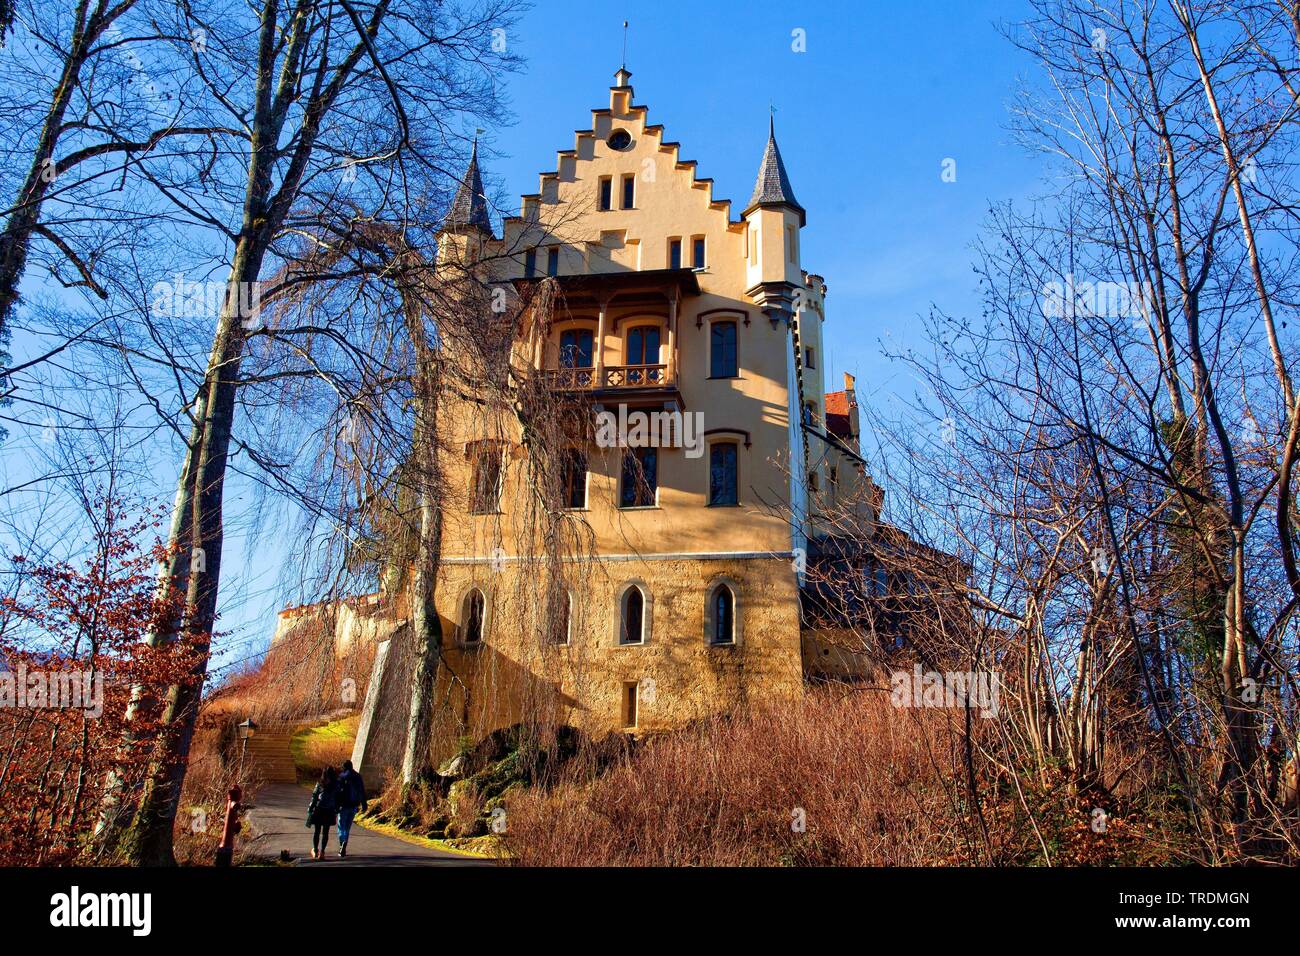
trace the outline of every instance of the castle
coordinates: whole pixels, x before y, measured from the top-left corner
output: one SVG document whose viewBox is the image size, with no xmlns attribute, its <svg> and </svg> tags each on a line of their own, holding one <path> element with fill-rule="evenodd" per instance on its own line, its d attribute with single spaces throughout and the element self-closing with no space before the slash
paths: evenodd
<svg viewBox="0 0 1300 956">
<path fill-rule="evenodd" d="M 520 553 L 518 435 L 487 434 L 474 407 L 445 410 L 447 485 L 437 599 L 444 635 L 434 749 L 448 751 L 456 739 L 507 725 L 541 700 L 557 721 L 595 732 L 668 728 L 748 701 L 797 695 L 808 678 L 854 669 L 850 658 L 801 621 L 801 585 L 819 542 L 848 523 L 869 535 L 882 499 L 860 457 L 858 409 L 851 376 L 842 391 L 825 392 L 823 333 L 827 283 L 803 264 L 801 237 L 807 222 L 770 125 L 753 190 L 738 216 L 634 99 L 630 72 L 619 69 L 607 100 L 522 205 L 494 234 L 475 148 L 438 241 L 439 264 L 489 263 L 490 279 L 524 298 L 550 278 L 559 304 L 545 323 L 524 315 L 514 333 L 513 354 L 544 374 L 557 392 L 584 397 L 607 424 L 674 420 L 690 442 L 638 444 L 595 440 L 566 451 L 564 505 L 589 534 L 588 559 L 564 582 L 560 623 L 535 634 L 537 595 L 526 586 L 540 570 Z M 385 709 L 405 705 L 402 689 L 388 691 L 385 635 L 367 637 L 381 642 L 356 755 L 363 767 L 392 763 L 366 732 Z"/>
</svg>

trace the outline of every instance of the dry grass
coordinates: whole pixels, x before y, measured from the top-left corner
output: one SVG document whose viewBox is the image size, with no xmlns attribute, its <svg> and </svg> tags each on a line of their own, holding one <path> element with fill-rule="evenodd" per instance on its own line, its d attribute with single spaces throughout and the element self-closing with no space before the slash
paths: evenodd
<svg viewBox="0 0 1300 956">
<path fill-rule="evenodd" d="M 1033 787 L 1023 778 L 1018 786 L 994 766 L 980 761 L 978 811 L 965 788 L 961 712 L 894 709 L 884 693 L 809 691 L 801 701 L 762 709 L 657 737 L 593 781 L 570 781 L 549 789 L 533 789 L 509 798 L 507 850 L 515 863 L 533 866 L 694 866 L 815 865 L 906 866 L 1160 863 L 1170 858 L 1153 851 L 1149 825 L 1130 825 L 1117 814 L 1105 836 L 1090 831 L 1088 807 L 1071 798 L 1064 783 Z"/>
<path fill-rule="evenodd" d="M 354 714 L 322 725 L 304 728 L 293 735 L 290 745 L 295 764 L 300 772 L 312 777 L 319 775 L 320 770 L 327 766 L 340 767 L 344 761 L 351 758 L 361 716 Z"/>
<path fill-rule="evenodd" d="M 771 707 L 653 739 L 636 755 L 589 784 L 573 783 L 521 795 L 510 801 L 508 847 L 516 861 L 525 865 L 919 865 L 968 856 L 961 826 L 955 818 L 951 788 L 954 775 L 943 723 L 932 714 L 894 711 L 880 694 L 853 694 L 843 699 L 824 691 L 789 706 Z"/>
<path fill-rule="evenodd" d="M 255 767 L 245 765 L 242 781 L 237 780 L 239 772 L 231 742 L 234 738 L 233 719 L 229 714 L 219 718 L 214 715 L 201 721 L 197 731 L 184 783 L 180 809 L 174 830 L 174 850 L 177 861 L 183 865 L 211 866 L 222 834 L 228 792 L 237 782 L 242 784 L 245 799 L 262 785 Z M 246 829 L 235 841 L 235 864 L 245 862 Z"/>
</svg>

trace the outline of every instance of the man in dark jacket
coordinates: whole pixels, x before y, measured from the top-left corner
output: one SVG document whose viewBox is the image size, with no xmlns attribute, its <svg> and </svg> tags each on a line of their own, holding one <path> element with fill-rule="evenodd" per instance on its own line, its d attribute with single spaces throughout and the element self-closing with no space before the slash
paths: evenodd
<svg viewBox="0 0 1300 956">
<path fill-rule="evenodd" d="M 346 857 L 348 841 L 353 820 L 358 808 L 364 811 L 367 807 L 365 786 L 362 776 L 354 770 L 351 760 L 345 760 L 338 781 L 339 804 L 337 826 L 337 833 L 340 846 L 338 854 L 341 858 Z"/>
</svg>

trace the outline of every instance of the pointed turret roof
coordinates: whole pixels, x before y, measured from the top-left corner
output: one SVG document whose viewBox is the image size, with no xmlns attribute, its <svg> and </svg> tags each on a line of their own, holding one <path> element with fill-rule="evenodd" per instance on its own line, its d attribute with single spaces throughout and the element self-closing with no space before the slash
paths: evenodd
<svg viewBox="0 0 1300 956">
<path fill-rule="evenodd" d="M 448 213 L 447 224 L 449 228 L 472 226 L 492 234 L 487 204 L 477 158 L 477 137 L 475 137 L 471 157 L 466 171 L 461 181 Z"/>
<path fill-rule="evenodd" d="M 799 213 L 801 226 L 805 224 L 806 216 L 804 209 L 796 200 L 775 138 L 774 127 L 774 118 L 770 118 L 768 139 L 752 196 L 745 213 L 761 206 L 786 205 Z"/>
</svg>

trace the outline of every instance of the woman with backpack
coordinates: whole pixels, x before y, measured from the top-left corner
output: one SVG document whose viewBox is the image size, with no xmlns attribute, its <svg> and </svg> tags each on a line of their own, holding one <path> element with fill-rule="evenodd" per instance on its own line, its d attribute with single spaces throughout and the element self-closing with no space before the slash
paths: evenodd
<svg viewBox="0 0 1300 956">
<path fill-rule="evenodd" d="M 335 824 L 339 803 L 339 791 L 337 773 L 331 765 L 322 770 L 320 779 L 313 791 L 309 805 L 306 825 L 313 828 L 313 840 L 312 859 L 319 860 L 324 858 L 331 827 Z"/>
</svg>

